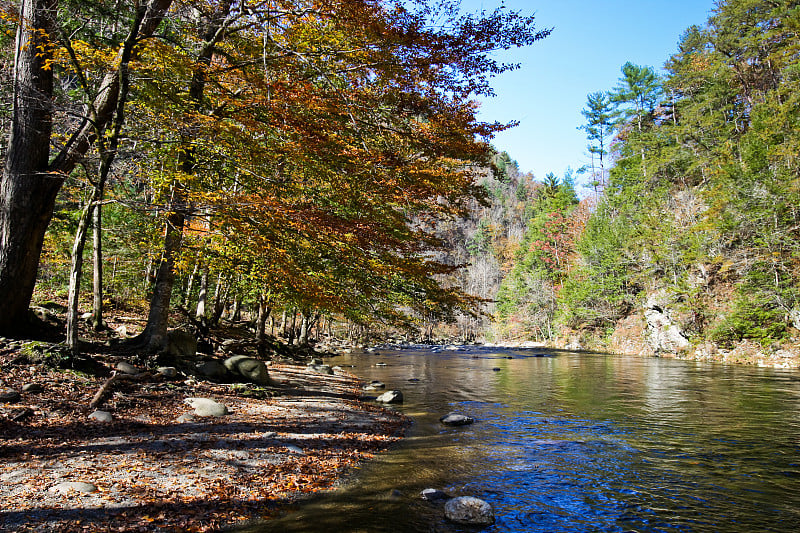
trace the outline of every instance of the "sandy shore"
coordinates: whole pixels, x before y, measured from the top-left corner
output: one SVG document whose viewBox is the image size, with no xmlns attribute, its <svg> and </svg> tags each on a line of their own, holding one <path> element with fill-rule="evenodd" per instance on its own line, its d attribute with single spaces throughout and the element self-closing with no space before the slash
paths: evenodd
<svg viewBox="0 0 800 533">
<path fill-rule="evenodd" d="M 321 375 L 297 366 L 270 366 L 270 375 L 276 385 L 267 387 L 220 384 L 193 381 L 117 382 L 103 408 L 114 416 L 111 422 L 90 421 L 88 405 L 103 380 L 84 376 L 5 364 L 2 376 L 2 389 L 21 391 L 26 383 L 40 383 L 42 391 L 25 391 L 12 403 L 0 403 L 0 531 L 209 531 L 244 520 L 258 519 L 305 494 L 330 489 L 345 470 L 385 449 L 400 436 L 406 420 L 396 414 L 359 400 L 360 382 L 351 374 Z M 228 407 L 229 414 L 219 417 L 197 417 L 184 422 L 177 419 L 194 410 L 183 401 L 189 397 L 211 398 Z M 88 485 L 66 485 L 70 482 L 81 482 Z"/>
</svg>

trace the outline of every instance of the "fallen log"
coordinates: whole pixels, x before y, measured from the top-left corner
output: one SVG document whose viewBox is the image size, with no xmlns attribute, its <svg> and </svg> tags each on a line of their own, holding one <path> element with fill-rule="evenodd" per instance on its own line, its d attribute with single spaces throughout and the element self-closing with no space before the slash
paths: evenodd
<svg viewBox="0 0 800 533">
<path fill-rule="evenodd" d="M 145 372 L 133 375 L 117 373 L 117 371 L 113 371 L 111 377 L 108 378 L 93 397 L 89 404 L 89 409 L 94 409 L 100 406 L 105 400 L 106 396 L 112 388 L 114 383 L 120 381 L 147 381 L 157 376 L 150 372 Z"/>
</svg>

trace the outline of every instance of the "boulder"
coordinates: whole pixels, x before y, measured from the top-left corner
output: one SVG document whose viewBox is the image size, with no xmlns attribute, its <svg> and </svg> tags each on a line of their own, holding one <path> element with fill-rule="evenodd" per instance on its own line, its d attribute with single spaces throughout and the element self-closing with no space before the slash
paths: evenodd
<svg viewBox="0 0 800 533">
<path fill-rule="evenodd" d="M 209 398 L 185 398 L 184 403 L 191 406 L 195 410 L 194 414 L 203 417 L 219 417 L 227 415 L 229 413 L 227 406 Z"/>
<path fill-rule="evenodd" d="M 213 380 L 217 380 L 226 378 L 228 373 L 225 365 L 217 360 L 208 360 L 196 364 L 195 368 L 198 374 L 202 376 Z"/>
<path fill-rule="evenodd" d="M 44 385 L 37 383 L 27 383 L 22 386 L 22 392 L 36 393 L 44 391 Z"/>
<path fill-rule="evenodd" d="M 650 308 L 645 311 L 645 316 L 648 326 L 647 341 L 656 353 L 665 352 L 674 353 L 687 350 L 690 346 L 690 343 L 677 326 L 673 324 L 667 312 L 658 308 Z"/>
<path fill-rule="evenodd" d="M 171 330 L 167 333 L 167 341 L 165 351 L 168 355 L 178 358 L 187 358 L 194 357 L 197 352 L 198 341 L 193 334 L 184 330 L 177 329 Z"/>
<path fill-rule="evenodd" d="M 176 418 L 176 422 L 181 424 L 195 422 L 197 418 L 196 417 L 196 416 L 190 413 L 186 413 Z"/>
<path fill-rule="evenodd" d="M 466 525 L 486 526 L 492 524 L 495 519 L 493 510 L 490 504 L 478 498 L 469 496 L 452 498 L 445 503 L 445 517 L 449 520 L 456 523 Z"/>
<path fill-rule="evenodd" d="M 376 398 L 377 402 L 390 404 L 393 403 L 403 403 L 403 395 L 401 391 L 397 390 L 391 390 L 382 394 Z"/>
<path fill-rule="evenodd" d="M 446 414 L 440 418 L 440 422 L 445 425 L 453 426 L 457 426 L 468 425 L 474 423 L 474 419 L 468 416 L 453 412 Z"/>
<path fill-rule="evenodd" d="M 270 380 L 266 364 L 261 360 L 251 357 L 243 355 L 236 355 L 226 359 L 223 364 L 228 371 L 241 376 L 252 382 L 263 385 L 269 384 Z"/>
</svg>

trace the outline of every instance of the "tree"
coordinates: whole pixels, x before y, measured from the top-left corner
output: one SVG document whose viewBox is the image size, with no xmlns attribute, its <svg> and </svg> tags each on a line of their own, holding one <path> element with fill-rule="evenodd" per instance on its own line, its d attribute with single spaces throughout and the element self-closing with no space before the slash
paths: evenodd
<svg viewBox="0 0 800 533">
<path fill-rule="evenodd" d="M 581 111 L 587 122 L 581 127 L 586 133 L 589 144 L 588 149 L 592 159 L 592 181 L 597 183 L 600 188 L 604 188 L 606 184 L 605 157 L 608 153 L 607 139 L 611 133 L 614 125 L 613 104 L 607 92 L 598 91 L 587 95 L 587 106 Z M 595 172 L 594 159 L 596 155 L 599 159 L 599 175 Z"/>
<path fill-rule="evenodd" d="M 80 123 L 66 135 L 67 141 L 52 160 L 50 151 L 53 126 L 53 65 L 60 32 L 56 19 L 58 0 L 31 0 L 22 3 L 17 34 L 14 80 L 13 114 L 7 155 L 0 188 L 0 299 L 5 303 L 0 310 L 0 331 L 13 333 L 26 325 L 27 310 L 33 291 L 45 232 L 52 216 L 56 196 L 64 180 L 91 145 L 97 130 L 102 130 L 111 118 L 117 104 L 120 71 L 115 69 L 107 73 L 100 81 Z M 141 40 L 156 30 L 172 0 L 152 0 L 148 4 L 136 38 Z"/>
</svg>

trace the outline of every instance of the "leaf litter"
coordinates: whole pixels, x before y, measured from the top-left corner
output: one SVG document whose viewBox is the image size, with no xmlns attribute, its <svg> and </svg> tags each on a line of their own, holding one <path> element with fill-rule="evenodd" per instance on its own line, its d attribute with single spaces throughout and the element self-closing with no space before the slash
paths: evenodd
<svg viewBox="0 0 800 533">
<path fill-rule="evenodd" d="M 385 450 L 400 438 L 408 420 L 394 412 L 359 400 L 361 382 L 350 374 L 321 375 L 299 366 L 270 365 L 270 376 L 278 385 L 269 389 L 200 381 L 118 382 L 102 408 L 114 414 L 112 423 L 90 421 L 88 405 L 103 379 L 49 370 L 45 367 L 8 364 L 8 357 L 3 355 L 2 387 L 18 390 L 31 381 L 45 385 L 41 392 L 23 392 L 20 402 L 0 405 L 0 531 L 212 531 L 237 522 L 267 517 L 280 507 L 317 491 L 330 490 L 345 471 Z M 180 423 L 177 418 L 193 411 L 183 400 L 188 397 L 208 397 L 226 405 L 231 413 L 222 417 L 196 417 Z M 96 491 L 55 490 L 63 481 L 92 483 Z"/>
</svg>

